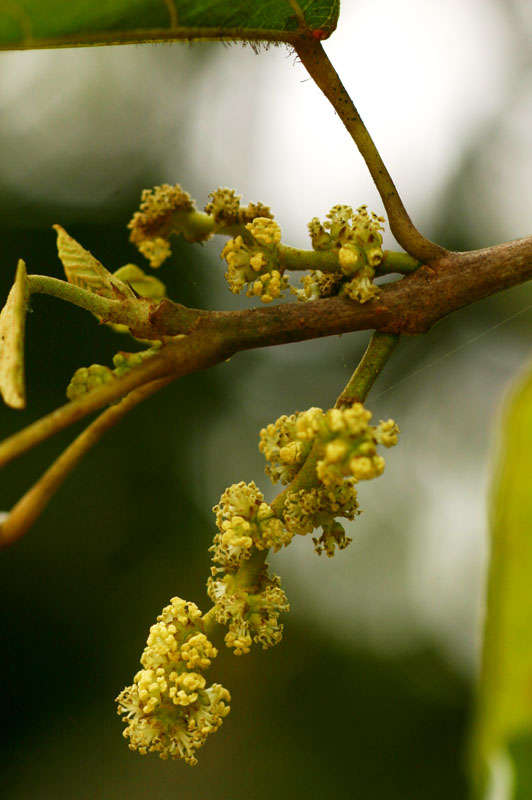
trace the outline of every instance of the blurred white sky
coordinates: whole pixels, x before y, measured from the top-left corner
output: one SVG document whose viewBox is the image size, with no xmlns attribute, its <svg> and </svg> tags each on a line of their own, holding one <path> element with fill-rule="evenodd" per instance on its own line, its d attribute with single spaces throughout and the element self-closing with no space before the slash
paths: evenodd
<svg viewBox="0 0 532 800">
<path fill-rule="evenodd" d="M 147 152 L 159 169 L 158 182 L 181 182 L 203 206 L 208 192 L 221 184 L 234 187 L 248 199 L 270 203 L 291 245 L 308 246 L 306 222 L 340 202 L 383 210 L 361 159 L 328 104 L 287 51 L 275 48 L 259 56 L 239 47 L 166 45 L 0 54 L 0 111 L 1 177 L 5 184 L 66 206 L 104 207 L 117 191 L 120 171 L 136 172 L 136 153 Z M 317 624 L 329 625 L 332 616 L 339 617 L 338 634 L 349 632 L 377 646 L 403 646 L 422 631 L 438 641 L 454 659 L 472 663 L 485 553 L 485 483 L 490 431 L 502 388 L 526 357 L 526 343 L 510 357 L 497 358 L 500 335 L 489 349 L 482 347 L 471 375 L 472 349 L 453 360 L 454 378 L 434 367 L 376 401 L 376 415 L 393 416 L 395 399 L 402 395 L 404 441 L 389 458 L 390 469 L 376 486 L 362 486 L 361 499 L 366 512 L 356 525 L 356 539 L 350 550 L 328 563 L 313 556 L 306 541 L 275 557 L 297 613 L 312 608 Z M 382 153 L 415 221 L 423 229 L 429 227 L 450 173 L 458 169 L 465 148 L 506 102 L 505 129 L 498 129 L 482 166 L 492 178 L 484 185 L 483 207 L 493 208 L 492 218 L 474 221 L 483 243 L 527 234 L 531 212 L 530 95 L 514 90 L 515 72 L 522 56 L 512 45 L 510 23 L 500 0 L 406 0 L 343 0 L 339 30 L 324 45 Z M 257 428 L 278 413 L 317 403 L 311 377 L 301 393 L 281 399 L 283 372 L 301 363 L 315 370 L 320 356 L 343 381 L 347 345 L 336 339 L 326 343 L 279 349 L 260 358 L 246 389 L 253 394 L 253 380 L 261 388 L 256 407 L 235 395 L 234 414 L 211 431 L 203 431 L 197 457 L 203 476 L 202 502 L 212 506 L 220 487 L 221 453 L 229 452 L 235 424 L 247 438 L 250 456 L 224 472 L 228 480 L 261 479 L 255 447 Z M 231 301 L 215 283 L 205 290 L 205 305 L 230 306 Z M 463 185 L 463 199 L 474 220 L 478 198 Z M 401 508 L 417 508 L 408 530 L 401 528 Z M 202 52 L 210 58 L 199 73 L 194 68 Z M 453 386 L 463 382 L 459 404 Z M 505 156 L 507 143 L 518 161 Z M 439 419 L 432 421 L 437 397 Z"/>
</svg>

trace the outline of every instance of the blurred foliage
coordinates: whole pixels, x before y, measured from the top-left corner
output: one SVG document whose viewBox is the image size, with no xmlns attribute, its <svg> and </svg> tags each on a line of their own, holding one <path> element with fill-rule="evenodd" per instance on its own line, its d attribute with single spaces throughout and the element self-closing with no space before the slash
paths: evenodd
<svg viewBox="0 0 532 800">
<path fill-rule="evenodd" d="M 495 482 L 491 526 L 491 558 L 484 646 L 473 754 L 479 785 L 484 784 L 486 772 L 488 781 L 499 781 L 500 764 L 508 763 L 508 779 L 514 786 L 504 794 L 505 800 L 529 797 L 532 792 L 530 764 L 532 760 L 531 738 L 532 730 L 532 637 L 530 631 L 532 615 L 532 494 L 531 489 L 532 467 L 532 372 L 514 394 L 504 423 L 501 455 Z"/>
</svg>

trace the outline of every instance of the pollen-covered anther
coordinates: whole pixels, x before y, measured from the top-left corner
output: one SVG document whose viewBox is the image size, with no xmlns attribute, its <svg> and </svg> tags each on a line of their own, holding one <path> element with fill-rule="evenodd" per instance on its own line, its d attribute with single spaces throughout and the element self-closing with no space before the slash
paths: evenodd
<svg viewBox="0 0 532 800">
<path fill-rule="evenodd" d="M 351 243 L 348 243 L 338 249 L 338 258 L 339 264 L 344 275 L 350 276 L 355 274 L 363 265 L 365 263 L 363 255 L 360 249 L 355 245 Z"/>
<path fill-rule="evenodd" d="M 326 445 L 325 453 L 327 461 L 330 463 L 335 463 L 344 459 L 348 449 L 346 442 L 336 440 L 331 442 Z"/>
<path fill-rule="evenodd" d="M 325 526 L 320 537 L 314 537 L 313 541 L 315 552 L 319 555 L 325 554 L 330 558 L 334 556 L 336 549 L 343 550 L 351 543 L 352 539 L 346 536 L 345 530 L 341 524 L 334 520 L 330 525 Z"/>
<path fill-rule="evenodd" d="M 385 465 L 385 459 L 381 456 L 376 455 L 371 458 L 364 456 L 354 456 L 349 463 L 349 467 L 352 475 L 358 480 L 370 480 L 381 475 L 384 471 Z"/>
<path fill-rule="evenodd" d="M 240 201 L 241 197 L 237 195 L 235 191 L 228 188 L 222 187 L 217 189 L 209 194 L 210 200 L 206 205 L 204 209 L 207 214 L 210 214 L 218 225 L 233 225 L 239 222 Z"/>
<path fill-rule="evenodd" d="M 287 464 L 293 464 L 298 462 L 301 456 L 302 446 L 301 442 L 290 442 L 289 444 L 279 449 L 279 456 L 281 461 Z"/>
<path fill-rule="evenodd" d="M 199 633 L 189 637 L 181 646 L 180 651 L 180 656 L 189 671 L 198 669 L 205 670 L 211 665 L 211 661 L 216 657 L 218 653 L 217 649 L 213 646 L 205 634 Z"/>
<path fill-rule="evenodd" d="M 273 270 L 264 274 L 258 279 L 253 282 L 247 292 L 247 297 L 258 296 L 263 302 L 268 303 L 280 297 L 285 289 L 288 288 L 288 279 L 277 270 Z"/>
<path fill-rule="evenodd" d="M 377 442 L 389 448 L 396 445 L 398 440 L 398 436 L 400 432 L 398 425 L 393 420 L 389 419 L 389 420 L 380 422 L 375 431 L 375 437 Z"/>
<path fill-rule="evenodd" d="M 316 413 L 323 413 L 318 409 L 309 409 L 309 411 L 289 416 L 283 415 L 274 423 L 268 425 L 260 431 L 259 449 L 264 455 L 267 461 L 266 472 L 274 483 L 279 480 L 284 484 L 289 483 L 295 475 L 305 459 L 310 449 L 315 433 L 314 429 L 310 432 L 310 436 L 306 437 L 299 434 L 302 424 L 300 420 L 304 417 L 307 422 Z"/>
<path fill-rule="evenodd" d="M 246 224 L 246 228 L 251 234 L 257 243 L 262 246 L 268 247 L 272 247 L 281 242 L 281 227 L 273 220 L 266 217 L 257 217 L 251 222 Z"/>
<path fill-rule="evenodd" d="M 303 288 L 296 292 L 300 300 L 311 300 L 320 297 L 330 296 L 335 293 L 344 294 L 360 303 L 368 302 L 380 291 L 373 281 L 376 267 L 381 263 L 383 256 L 381 231 L 383 219 L 375 214 L 369 214 L 366 206 L 360 206 L 355 213 L 349 205 L 335 205 L 329 212 L 323 225 L 316 217 L 309 224 L 309 231 L 314 250 L 336 252 L 340 270 L 331 278 L 325 278 L 317 271 L 312 272 L 303 281 Z"/>
</svg>

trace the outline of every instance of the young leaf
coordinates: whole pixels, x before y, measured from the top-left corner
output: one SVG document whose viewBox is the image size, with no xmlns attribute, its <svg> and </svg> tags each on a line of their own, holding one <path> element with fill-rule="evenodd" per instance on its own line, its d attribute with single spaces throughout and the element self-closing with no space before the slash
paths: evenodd
<svg viewBox="0 0 532 800">
<path fill-rule="evenodd" d="M 24 348 L 25 320 L 29 295 L 25 261 L 19 260 L 17 268 L 15 281 L 11 289 L 6 303 L 0 315 L 0 392 L 6 404 L 14 408 L 25 408 Z"/>
<path fill-rule="evenodd" d="M 532 371 L 513 396 L 504 424 L 502 450 L 495 482 L 491 522 L 491 563 L 489 576 L 484 648 L 473 743 L 474 765 L 478 794 L 481 799 L 496 797 L 501 800 L 523 800 L 532 797 L 532 494 Z"/>
<path fill-rule="evenodd" d="M 57 244 L 58 254 L 64 268 L 67 279 L 71 283 L 101 296 L 113 299 L 135 298 L 135 294 L 129 286 L 107 270 L 90 252 L 86 250 L 59 225 L 54 225 L 57 235 Z"/>
<path fill-rule="evenodd" d="M 319 38 L 326 38 L 335 30 L 339 11 L 339 0 L 246 0 L 107 0 L 103 2 L 87 2 L 83 0 L 9 0 L 1 3 L 0 24 L 0 49 L 26 49 L 96 44 L 111 44 L 188 39 L 248 39 L 256 41 L 294 41 L 302 17 L 310 30 L 316 31 Z"/>
<path fill-rule="evenodd" d="M 162 282 L 153 276 L 145 274 L 141 268 L 133 264 L 126 264 L 113 273 L 114 278 L 126 283 L 141 297 L 157 300 L 162 299 L 166 294 L 166 287 Z"/>
</svg>

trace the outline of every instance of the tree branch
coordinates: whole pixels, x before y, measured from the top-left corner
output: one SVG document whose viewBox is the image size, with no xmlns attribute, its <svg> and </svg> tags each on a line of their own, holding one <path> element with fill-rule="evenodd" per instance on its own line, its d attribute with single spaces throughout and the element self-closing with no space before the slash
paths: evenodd
<svg viewBox="0 0 532 800">
<path fill-rule="evenodd" d="M 295 42 L 294 47 L 300 59 L 312 78 L 333 106 L 364 159 L 387 212 L 390 228 L 398 243 L 412 256 L 425 262 L 430 262 L 448 252 L 422 235 L 413 224 L 406 210 L 390 175 L 374 143 L 350 97 L 325 52 L 320 41 L 311 36 L 304 36 Z"/>
<path fill-rule="evenodd" d="M 195 332 L 199 335 L 217 332 L 229 343 L 233 352 L 258 347 L 282 344 L 359 330 L 374 329 L 389 333 L 417 334 L 426 332 L 438 321 L 450 313 L 490 295 L 526 281 L 532 278 L 532 236 L 488 248 L 464 253 L 449 253 L 434 262 L 431 267 L 423 266 L 402 279 L 383 286 L 374 300 L 361 304 L 343 296 L 323 299 L 304 303 L 293 303 L 228 312 L 205 312 L 197 321 Z M 166 335 L 174 335 L 180 332 L 182 315 L 179 309 L 174 322 L 172 303 L 166 300 L 152 315 L 152 323 Z"/>
<path fill-rule="evenodd" d="M 423 266 L 400 280 L 382 287 L 377 298 L 364 304 L 342 297 L 327 298 L 305 303 L 291 303 L 239 311 L 200 311 L 185 308 L 166 299 L 156 306 L 150 316 L 150 323 L 161 338 L 178 335 L 190 330 L 190 319 L 196 319 L 192 332 L 164 345 L 158 353 L 128 374 L 54 411 L 0 444 L 0 467 L 55 433 L 110 403 L 114 402 L 139 386 L 162 377 L 176 378 L 214 365 L 243 350 L 294 342 L 360 330 L 372 329 L 391 334 L 416 334 L 425 332 L 446 315 L 490 295 L 532 279 L 532 237 L 488 248 L 464 253 L 449 253 L 432 263 L 432 267 Z"/>
</svg>

